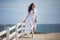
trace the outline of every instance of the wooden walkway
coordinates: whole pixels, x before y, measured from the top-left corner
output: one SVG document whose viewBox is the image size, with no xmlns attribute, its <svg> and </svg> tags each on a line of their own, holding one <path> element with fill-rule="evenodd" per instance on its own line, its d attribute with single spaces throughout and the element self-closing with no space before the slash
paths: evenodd
<svg viewBox="0 0 60 40">
<path fill-rule="evenodd" d="M 31 34 L 29 35 L 24 36 L 19 39 L 20 40 L 60 40 L 60 33 L 49 33 L 47 34 L 34 34 L 34 38 L 31 37 Z"/>
</svg>

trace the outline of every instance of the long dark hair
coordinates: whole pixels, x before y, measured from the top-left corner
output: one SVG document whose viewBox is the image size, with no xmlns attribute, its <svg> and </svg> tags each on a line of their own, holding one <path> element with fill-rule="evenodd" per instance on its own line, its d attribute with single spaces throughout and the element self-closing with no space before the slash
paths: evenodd
<svg viewBox="0 0 60 40">
<path fill-rule="evenodd" d="M 31 3 L 28 9 L 28 12 L 29 14 L 32 9 L 32 7 L 34 3 Z"/>
</svg>

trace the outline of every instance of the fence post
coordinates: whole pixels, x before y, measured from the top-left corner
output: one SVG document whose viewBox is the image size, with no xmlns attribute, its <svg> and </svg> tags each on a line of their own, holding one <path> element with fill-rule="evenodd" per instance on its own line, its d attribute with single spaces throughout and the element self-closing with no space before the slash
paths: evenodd
<svg viewBox="0 0 60 40">
<path fill-rule="evenodd" d="M 23 25 L 22 23 L 21 30 L 22 36 L 23 38 Z"/>
<path fill-rule="evenodd" d="M 9 35 L 10 35 L 9 26 L 7 28 L 6 39 L 6 40 L 10 40 Z"/>
<path fill-rule="evenodd" d="M 16 40 L 18 40 L 18 24 L 16 24 Z"/>
</svg>

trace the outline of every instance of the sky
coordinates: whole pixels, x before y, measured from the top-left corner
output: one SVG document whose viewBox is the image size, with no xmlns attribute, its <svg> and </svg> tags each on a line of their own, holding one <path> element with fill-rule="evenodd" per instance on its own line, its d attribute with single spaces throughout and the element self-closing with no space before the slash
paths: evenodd
<svg viewBox="0 0 60 40">
<path fill-rule="evenodd" d="M 28 8 L 31 3 L 35 3 L 38 15 L 38 19 L 37 24 L 60 24 L 60 0 L 0 0 L 0 24 L 15 24 L 23 21 L 26 16 L 27 16 L 28 12 L 27 13 Z"/>
</svg>

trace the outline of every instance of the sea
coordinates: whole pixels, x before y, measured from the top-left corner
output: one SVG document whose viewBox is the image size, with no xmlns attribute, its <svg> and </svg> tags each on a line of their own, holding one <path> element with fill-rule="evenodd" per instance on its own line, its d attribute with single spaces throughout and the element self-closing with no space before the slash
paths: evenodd
<svg viewBox="0 0 60 40">
<path fill-rule="evenodd" d="M 56 32 L 60 32 L 60 24 L 37 24 L 36 31 L 36 32 L 47 33 Z M 0 32 L 6 29 L 6 27 L 10 27 L 16 24 L 0 24 Z"/>
</svg>

